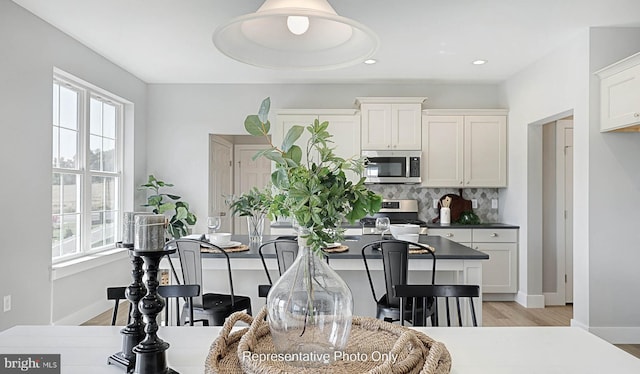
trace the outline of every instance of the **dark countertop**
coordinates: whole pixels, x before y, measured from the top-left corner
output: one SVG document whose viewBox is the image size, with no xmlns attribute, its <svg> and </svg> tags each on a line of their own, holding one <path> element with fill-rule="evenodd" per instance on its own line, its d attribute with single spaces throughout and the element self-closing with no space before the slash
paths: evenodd
<svg viewBox="0 0 640 374">
<path fill-rule="evenodd" d="M 435 248 L 436 259 L 456 259 L 481 260 L 490 259 L 487 254 L 439 236 L 420 235 L 419 242 L 427 244 Z M 345 241 L 341 244 L 349 246 L 349 251 L 339 253 L 332 253 L 328 254 L 329 260 L 348 259 L 362 259 L 362 247 L 366 244 L 380 239 L 380 235 L 362 235 L 360 236 L 347 236 Z M 260 258 L 257 245 L 252 245 L 249 251 L 228 253 L 231 258 L 243 258 L 247 259 L 254 258 Z M 243 243 L 248 243 L 248 236 L 244 235 L 234 235 L 231 240 Z M 372 259 L 381 258 L 380 252 L 372 250 L 367 253 L 367 257 Z M 411 254 L 409 258 L 431 258 L 430 254 Z M 202 253 L 203 258 L 214 257 L 223 257 L 223 254 L 207 253 Z M 278 236 L 263 236 L 263 243 L 278 238 Z M 275 253 L 270 251 L 264 252 L 265 258 L 275 258 Z"/>
<path fill-rule="evenodd" d="M 291 223 L 289 222 L 279 222 L 275 221 L 277 222 L 272 222 L 270 226 L 273 228 L 291 228 L 293 227 Z M 344 222 L 341 226 L 343 228 L 362 228 L 361 222 L 357 221 L 353 223 Z"/>
<path fill-rule="evenodd" d="M 515 225 L 508 224 L 502 223 L 492 223 L 470 224 L 457 224 L 443 225 L 439 223 L 434 223 L 428 222 L 427 225 L 428 228 L 444 228 L 461 229 L 465 228 L 474 229 L 486 229 L 503 228 L 507 229 L 511 228 L 515 229 L 519 229 L 519 226 Z"/>
</svg>

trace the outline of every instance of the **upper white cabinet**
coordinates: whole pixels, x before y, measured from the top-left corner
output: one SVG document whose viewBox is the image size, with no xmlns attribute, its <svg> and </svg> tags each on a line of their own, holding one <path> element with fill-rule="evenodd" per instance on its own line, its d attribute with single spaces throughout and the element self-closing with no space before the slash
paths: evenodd
<svg viewBox="0 0 640 374">
<path fill-rule="evenodd" d="M 329 121 L 328 131 L 334 136 L 330 139 L 334 142 L 330 146 L 334 149 L 334 153 L 338 156 L 343 158 L 360 157 L 360 116 L 357 110 L 353 109 L 319 110 L 309 110 L 301 109 L 299 110 L 283 110 L 278 112 L 276 128 L 272 130 L 274 144 L 280 146 L 287 131 L 294 125 L 301 125 L 305 127 L 312 124 L 316 118 L 321 122 Z M 306 142 L 309 138 L 309 133 L 305 130 L 297 144 L 301 146 L 304 155 Z M 349 179 L 355 181 L 359 180 L 360 176 L 352 175 L 348 175 Z"/>
<path fill-rule="evenodd" d="M 640 53 L 638 53 L 596 72 L 600 78 L 601 108 L 601 131 L 640 131 Z"/>
<path fill-rule="evenodd" d="M 421 120 L 422 104 L 427 97 L 361 97 L 356 99 L 356 104 L 360 105 L 361 115 L 361 149 L 366 150 L 421 150 Z"/>
<path fill-rule="evenodd" d="M 507 137 L 506 110 L 424 110 L 423 115 L 422 143 L 423 155 L 421 162 L 422 185 L 428 187 L 507 187 Z"/>
</svg>

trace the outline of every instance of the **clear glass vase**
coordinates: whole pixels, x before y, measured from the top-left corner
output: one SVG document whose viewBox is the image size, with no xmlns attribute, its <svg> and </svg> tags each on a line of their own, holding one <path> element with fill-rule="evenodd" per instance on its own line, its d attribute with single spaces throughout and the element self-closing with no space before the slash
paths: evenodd
<svg viewBox="0 0 640 374">
<path fill-rule="evenodd" d="M 250 243 L 261 243 L 263 238 L 265 214 L 261 214 L 256 216 L 247 216 L 248 229 L 249 235 L 249 239 Z"/>
<path fill-rule="evenodd" d="M 278 353 L 291 354 L 289 363 L 296 366 L 312 367 L 325 365 L 334 361 L 335 352 L 344 350 L 350 333 L 353 308 L 353 299 L 350 289 L 342 279 L 326 262 L 321 254 L 315 254 L 303 237 L 308 231 L 300 228 L 298 241 L 299 249 L 296 260 L 271 288 L 267 298 L 267 319 L 275 348 Z"/>
</svg>

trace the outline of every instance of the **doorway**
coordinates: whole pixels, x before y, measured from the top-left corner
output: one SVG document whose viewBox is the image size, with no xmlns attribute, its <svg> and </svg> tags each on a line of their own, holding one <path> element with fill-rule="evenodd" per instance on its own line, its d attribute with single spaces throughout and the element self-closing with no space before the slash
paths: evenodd
<svg viewBox="0 0 640 374">
<path fill-rule="evenodd" d="M 543 293 L 545 297 L 545 305 L 564 305 L 573 301 L 573 120 L 571 116 L 543 125 L 542 157 L 543 161 L 542 190 L 542 255 L 543 265 L 542 269 Z"/>
<path fill-rule="evenodd" d="M 248 233 L 245 217 L 233 217 L 227 204 L 228 197 L 244 193 L 254 186 L 260 188 L 266 185 L 270 180 L 271 167 L 269 161 L 262 157 L 256 160 L 252 160 L 253 155 L 259 150 L 265 149 L 269 144 L 266 138 L 247 135 L 209 134 L 209 204 L 208 215 L 218 215 L 222 217 L 220 231 L 240 235 Z M 269 234 L 269 222 L 265 222 L 265 234 Z"/>
</svg>

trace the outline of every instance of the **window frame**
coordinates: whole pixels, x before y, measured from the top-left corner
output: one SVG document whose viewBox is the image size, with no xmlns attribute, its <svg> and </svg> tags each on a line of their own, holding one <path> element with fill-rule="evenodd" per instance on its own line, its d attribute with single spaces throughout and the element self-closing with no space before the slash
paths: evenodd
<svg viewBox="0 0 640 374">
<path fill-rule="evenodd" d="M 51 164 L 52 174 L 59 173 L 79 175 L 80 185 L 77 192 L 78 198 L 76 203 L 80 205 L 76 210 L 80 216 L 78 248 L 76 252 L 71 254 L 56 256 L 52 253 L 52 263 L 55 264 L 76 259 L 115 248 L 117 240 L 121 235 L 121 224 L 124 201 L 124 126 L 126 102 L 112 94 L 72 76 L 57 71 L 53 73 L 52 88 L 57 84 L 77 92 L 78 98 L 77 118 L 78 122 L 77 151 L 77 169 L 62 168 Z M 89 159 L 91 130 L 90 114 L 91 99 L 97 100 L 103 104 L 107 103 L 115 107 L 115 134 L 114 171 L 92 170 Z M 92 211 L 91 181 L 93 177 L 105 177 L 116 178 L 114 194 L 115 204 L 110 210 L 115 212 L 113 226 L 114 242 L 91 249 Z M 61 212 L 53 212 L 53 201 L 51 202 L 52 216 Z M 106 221 L 106 214 L 102 214 L 103 226 Z M 52 116 L 51 126 L 55 127 Z M 53 223 L 51 228 L 53 236 Z"/>
</svg>

